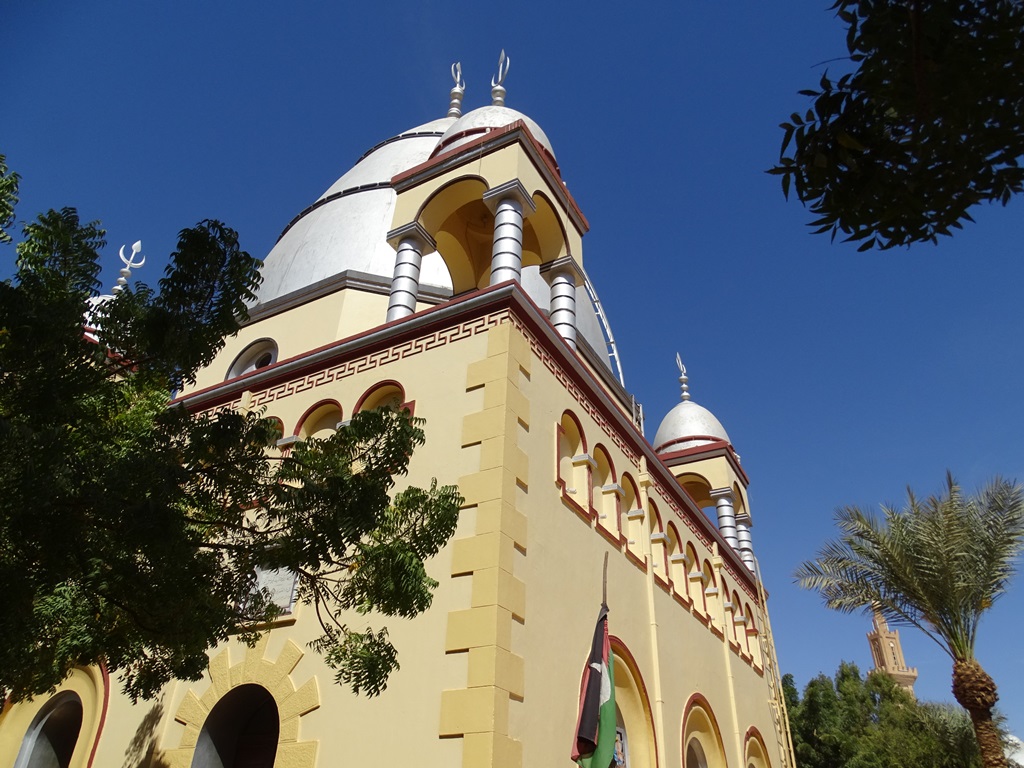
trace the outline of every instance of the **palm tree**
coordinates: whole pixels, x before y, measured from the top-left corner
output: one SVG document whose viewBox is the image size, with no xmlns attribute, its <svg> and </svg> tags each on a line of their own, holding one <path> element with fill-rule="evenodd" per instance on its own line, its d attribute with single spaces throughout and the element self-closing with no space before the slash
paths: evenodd
<svg viewBox="0 0 1024 768">
<path fill-rule="evenodd" d="M 919 501 L 910 490 L 903 510 L 883 506 L 880 519 L 855 507 L 838 508 L 835 516 L 841 537 L 825 544 L 815 560 L 805 562 L 794 575 L 802 587 L 819 591 L 828 607 L 846 613 L 877 608 L 891 624 L 917 627 L 953 658 L 953 696 L 969 712 L 985 768 L 1005 768 L 1007 762 L 991 710 L 997 701 L 996 684 L 973 656 L 980 616 L 1006 591 L 1024 540 L 1024 493 L 1019 485 L 998 478 L 974 496 L 966 497 L 949 473 L 945 493 Z"/>
</svg>

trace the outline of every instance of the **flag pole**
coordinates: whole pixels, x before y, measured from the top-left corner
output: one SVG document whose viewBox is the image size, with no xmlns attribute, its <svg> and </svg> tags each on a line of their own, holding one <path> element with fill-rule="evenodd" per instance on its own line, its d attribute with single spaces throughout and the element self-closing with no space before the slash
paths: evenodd
<svg viewBox="0 0 1024 768">
<path fill-rule="evenodd" d="M 602 593 L 602 608 L 607 609 L 607 588 L 608 568 L 609 554 L 606 550 L 604 553 L 603 568 Z"/>
</svg>

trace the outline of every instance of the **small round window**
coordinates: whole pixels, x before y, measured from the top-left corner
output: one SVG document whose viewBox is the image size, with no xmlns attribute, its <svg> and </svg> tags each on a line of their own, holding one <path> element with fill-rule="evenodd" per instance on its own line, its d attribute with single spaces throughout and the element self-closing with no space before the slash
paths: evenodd
<svg viewBox="0 0 1024 768">
<path fill-rule="evenodd" d="M 278 360 L 278 349 L 276 344 L 273 340 L 264 338 L 250 344 L 236 357 L 229 369 L 226 378 L 230 379 L 270 366 Z"/>
</svg>

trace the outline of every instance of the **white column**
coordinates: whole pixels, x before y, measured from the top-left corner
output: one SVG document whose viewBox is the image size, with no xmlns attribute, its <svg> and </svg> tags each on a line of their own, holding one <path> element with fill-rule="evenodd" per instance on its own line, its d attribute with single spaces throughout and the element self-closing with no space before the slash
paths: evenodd
<svg viewBox="0 0 1024 768">
<path fill-rule="evenodd" d="M 516 179 L 489 190 L 483 196 L 483 200 L 494 215 L 494 233 L 492 249 L 490 286 L 509 280 L 520 281 L 522 268 L 523 232 L 524 218 L 535 210 L 535 205 L 521 182 Z"/>
<path fill-rule="evenodd" d="M 742 560 L 749 570 L 753 573 L 755 569 L 754 558 L 752 550 L 752 541 L 750 528 L 752 524 L 751 518 L 745 513 L 741 513 L 736 519 L 737 536 L 739 544 L 740 555 Z"/>
<path fill-rule="evenodd" d="M 577 333 L 576 320 L 576 286 L 571 274 L 563 271 L 556 274 L 551 281 L 550 306 L 550 320 L 555 328 L 571 348 L 575 349 Z"/>
<path fill-rule="evenodd" d="M 739 551 L 732 489 L 727 488 L 711 490 L 710 497 L 715 500 L 718 519 L 719 530 L 725 540 L 733 549 Z"/>
<path fill-rule="evenodd" d="M 386 321 L 389 322 L 409 316 L 415 312 L 422 257 L 425 250 L 433 251 L 437 248 L 434 241 L 418 222 L 414 222 L 388 232 L 387 241 L 398 251 L 390 291 Z"/>
<path fill-rule="evenodd" d="M 576 289 L 583 279 L 579 266 L 571 256 L 566 256 L 541 266 L 541 274 L 547 278 L 550 286 L 550 305 L 549 318 L 553 326 L 571 348 L 575 349 L 577 336 L 576 297 Z"/>
</svg>

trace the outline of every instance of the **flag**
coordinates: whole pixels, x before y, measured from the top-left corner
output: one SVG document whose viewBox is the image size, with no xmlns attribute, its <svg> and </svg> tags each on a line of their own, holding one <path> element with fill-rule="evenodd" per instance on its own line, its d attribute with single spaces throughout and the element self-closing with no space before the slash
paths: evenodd
<svg viewBox="0 0 1024 768">
<path fill-rule="evenodd" d="M 614 697 L 614 676 L 611 658 L 606 605 L 602 605 L 598 618 L 589 658 L 581 679 L 579 710 L 575 740 L 571 758 L 584 768 L 609 768 L 613 762 L 616 736 L 616 711 Z"/>
</svg>

